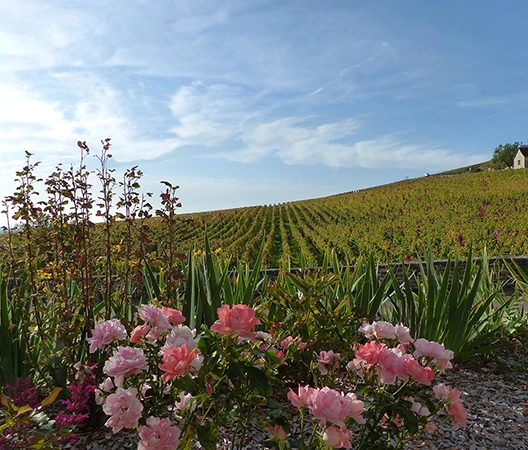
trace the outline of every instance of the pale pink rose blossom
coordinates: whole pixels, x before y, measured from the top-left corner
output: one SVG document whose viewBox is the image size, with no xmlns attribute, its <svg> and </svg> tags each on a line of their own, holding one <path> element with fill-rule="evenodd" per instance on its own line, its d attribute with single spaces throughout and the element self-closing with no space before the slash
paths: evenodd
<svg viewBox="0 0 528 450">
<path fill-rule="evenodd" d="M 103 382 L 99 384 L 97 390 L 96 388 L 94 392 L 95 400 L 96 404 L 101 405 L 104 403 L 105 398 L 105 394 L 109 393 L 110 391 L 116 387 L 114 384 L 113 380 L 109 377 L 107 377 Z"/>
<path fill-rule="evenodd" d="M 149 323 L 152 327 L 150 331 L 147 336 L 150 341 L 154 341 L 162 334 L 168 331 L 172 328 L 168 318 L 163 314 L 162 310 L 154 305 L 145 305 L 138 309 L 140 319 L 141 318 L 144 321 Z"/>
<path fill-rule="evenodd" d="M 156 417 L 149 417 L 146 422 L 146 426 L 140 426 L 138 432 L 139 439 L 137 450 L 174 450 L 178 448 L 180 441 L 181 429 L 171 423 L 170 419 L 166 418 L 160 419 Z"/>
<path fill-rule="evenodd" d="M 391 340 L 396 339 L 396 327 L 388 322 L 384 321 L 376 321 L 378 322 L 373 322 L 374 334 L 377 339 L 387 339 Z"/>
<path fill-rule="evenodd" d="M 196 330 L 191 330 L 188 326 L 178 325 L 180 326 L 175 326 L 167 336 L 165 343 L 160 352 L 161 356 L 170 348 L 177 347 L 181 346 L 185 344 L 189 350 L 195 348 L 197 344 L 196 339 L 195 341 Z"/>
<path fill-rule="evenodd" d="M 405 369 L 406 373 L 419 383 L 424 384 L 422 385 L 430 386 L 434 378 L 434 373 L 430 367 L 424 367 L 414 358 L 410 356 L 405 360 Z"/>
<path fill-rule="evenodd" d="M 291 336 L 287 336 L 287 337 L 282 340 L 281 339 L 280 345 L 283 349 L 287 349 L 290 345 L 291 344 L 295 342 L 295 339 Z"/>
<path fill-rule="evenodd" d="M 271 334 L 263 331 L 256 331 L 253 338 L 254 340 L 263 341 L 268 341 L 272 338 Z"/>
<path fill-rule="evenodd" d="M 168 319 L 171 324 L 175 326 L 183 324 L 186 320 L 186 319 L 180 311 L 176 309 L 167 307 L 162 307 L 161 311 L 164 316 Z"/>
<path fill-rule="evenodd" d="M 427 422 L 426 426 L 425 427 L 425 431 L 426 429 L 427 433 L 432 434 L 436 431 L 437 427 L 433 422 Z"/>
<path fill-rule="evenodd" d="M 130 342 L 135 343 L 141 343 L 141 338 L 147 335 L 147 334 L 150 330 L 150 326 L 147 324 L 143 324 L 135 327 L 133 331 L 131 333 Z"/>
<path fill-rule="evenodd" d="M 189 350 L 186 344 L 181 345 L 183 346 L 170 348 L 163 354 L 163 363 L 158 365 L 161 370 L 165 372 L 162 377 L 164 382 L 167 382 L 176 377 L 182 376 L 190 370 L 194 359 L 199 354 L 199 350 L 195 348 L 190 351 Z"/>
<path fill-rule="evenodd" d="M 333 371 L 339 368 L 341 355 L 338 353 L 334 353 L 332 349 L 329 351 L 321 351 L 318 356 L 317 359 L 319 366 L 318 365 L 319 370 L 322 375 L 328 375 L 329 371 Z"/>
<path fill-rule="evenodd" d="M 449 404 L 454 402 L 460 398 L 461 392 L 457 389 L 444 384 L 445 383 L 441 383 L 434 386 L 433 391 L 435 395 L 438 400 L 446 400 Z"/>
<path fill-rule="evenodd" d="M 241 337 L 252 338 L 256 335 L 250 330 L 261 323 L 259 319 L 255 317 L 255 311 L 246 305 L 240 304 L 236 304 L 232 308 L 228 305 L 224 305 L 216 310 L 219 318 L 210 328 L 213 331 L 222 334 L 236 334 Z"/>
<path fill-rule="evenodd" d="M 322 426 L 325 426 L 327 421 L 329 421 L 341 427 L 345 427 L 344 420 L 350 417 L 354 419 L 357 423 L 362 424 L 367 421 L 361 415 L 365 410 L 363 401 L 358 400 L 354 393 L 349 393 L 345 395 L 328 387 L 312 391 L 311 402 L 309 409 L 313 416 L 320 421 Z"/>
<path fill-rule="evenodd" d="M 370 339 L 373 336 L 374 332 L 374 325 L 364 321 L 358 330 L 358 332 L 362 333 L 363 334 L 368 338 Z"/>
<path fill-rule="evenodd" d="M 276 425 L 272 427 L 267 427 L 266 430 L 273 438 L 280 440 L 284 440 L 287 438 L 287 434 L 283 427 L 279 425 Z"/>
<path fill-rule="evenodd" d="M 414 339 L 411 337 L 409 328 L 403 325 L 404 324 L 400 324 L 395 326 L 396 332 L 396 336 L 398 340 L 401 344 L 408 344 L 413 343 Z"/>
<path fill-rule="evenodd" d="M 288 399 L 289 399 L 293 406 L 295 406 L 299 408 L 309 406 L 311 403 L 312 396 L 314 389 L 308 385 L 303 387 L 299 384 L 297 394 L 290 389 L 287 395 Z"/>
<path fill-rule="evenodd" d="M 99 349 L 100 349 L 107 345 L 112 343 L 114 339 L 121 340 L 126 339 L 127 333 L 125 328 L 118 319 L 110 319 L 110 320 L 99 322 L 92 331 L 92 336 L 86 340 L 90 343 L 89 351 L 92 353 Z"/>
<path fill-rule="evenodd" d="M 444 370 L 452 367 L 450 360 L 453 359 L 454 355 L 453 351 L 445 349 L 444 345 L 433 341 L 429 341 L 425 339 L 421 338 L 414 341 L 415 351 L 413 355 L 417 358 L 421 356 L 433 358 L 436 365 L 442 370 Z"/>
<path fill-rule="evenodd" d="M 332 426 L 328 426 L 324 431 L 323 436 L 323 440 L 325 444 L 329 447 L 334 448 L 353 448 L 350 441 L 353 436 L 353 432 L 345 428 L 337 428 Z"/>
<path fill-rule="evenodd" d="M 141 417 L 143 406 L 137 397 L 137 389 L 133 388 L 125 389 L 118 387 L 115 393 L 111 394 L 107 397 L 103 406 L 103 411 L 111 417 L 106 421 L 105 425 L 111 428 L 114 434 L 124 428 L 133 429 L 138 427 L 138 422 Z"/>
<path fill-rule="evenodd" d="M 104 373 L 109 376 L 114 377 L 114 383 L 118 386 L 122 386 L 123 379 L 126 375 L 138 373 L 148 369 L 148 364 L 143 349 L 131 347 L 122 347 L 122 346 L 114 350 L 113 356 L 108 359 L 105 363 L 103 370 Z"/>
<path fill-rule="evenodd" d="M 420 416 L 426 417 L 431 415 L 429 409 L 425 406 L 418 402 L 413 402 L 410 409 L 413 413 L 414 412 Z"/>
<path fill-rule="evenodd" d="M 180 413 L 188 408 L 190 408 L 191 413 L 192 412 L 196 409 L 196 402 L 193 401 L 194 397 L 189 393 L 181 392 L 179 396 L 179 400 L 175 402 L 175 412 Z"/>
<path fill-rule="evenodd" d="M 360 374 L 365 370 L 367 369 L 366 365 L 368 365 L 365 361 L 354 358 L 353 360 L 347 363 L 346 368 L 347 371 L 350 372 L 354 371 Z"/>
<path fill-rule="evenodd" d="M 384 384 L 394 384 L 397 378 L 405 380 L 409 377 L 405 370 L 406 366 L 405 358 L 392 348 L 391 350 L 385 351 L 382 358 L 376 366 L 376 369 L 380 376 L 380 381 Z"/>
</svg>

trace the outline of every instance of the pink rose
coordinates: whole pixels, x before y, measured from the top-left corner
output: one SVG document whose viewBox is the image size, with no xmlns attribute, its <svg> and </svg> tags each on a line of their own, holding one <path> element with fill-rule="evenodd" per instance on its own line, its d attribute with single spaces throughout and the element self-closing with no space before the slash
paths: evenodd
<svg viewBox="0 0 528 450">
<path fill-rule="evenodd" d="M 266 432 L 267 430 L 273 438 L 280 440 L 284 440 L 287 438 L 287 434 L 283 427 L 279 425 L 274 425 L 276 426 L 266 428 Z"/>
<path fill-rule="evenodd" d="M 453 423 L 455 429 L 459 427 L 463 427 L 467 425 L 467 411 L 460 399 L 458 399 L 452 403 L 449 407 L 448 413 L 452 416 L 454 421 Z"/>
<path fill-rule="evenodd" d="M 89 351 L 92 353 L 101 348 L 113 342 L 114 339 L 121 340 L 125 339 L 128 336 L 125 328 L 118 319 L 110 319 L 110 320 L 99 322 L 92 331 L 92 337 L 87 339 L 90 344 Z"/>
<path fill-rule="evenodd" d="M 369 364 L 376 364 L 383 358 L 385 354 L 388 350 L 385 344 L 379 344 L 375 341 L 371 341 L 365 344 L 357 346 L 354 349 L 355 356 L 357 360 L 364 361 Z"/>
<path fill-rule="evenodd" d="M 327 387 L 313 391 L 311 398 L 311 403 L 309 407 L 310 412 L 320 421 L 322 426 L 326 425 L 326 422 L 329 421 L 341 427 L 345 427 L 344 420 L 350 417 L 354 419 L 357 423 L 362 424 L 367 421 L 361 415 L 365 410 L 363 401 L 358 400 L 354 393 L 349 393 L 345 395 Z"/>
<path fill-rule="evenodd" d="M 410 334 L 410 332 L 409 328 L 404 326 L 403 324 L 400 324 L 395 327 L 396 331 L 396 336 L 398 340 L 401 344 L 409 344 L 413 342 L 414 341 Z"/>
<path fill-rule="evenodd" d="M 139 439 L 137 450 L 173 450 L 178 448 L 180 441 L 179 439 L 181 432 L 180 428 L 172 424 L 169 418 L 160 419 L 156 417 L 149 417 L 146 422 L 146 426 L 140 426 L 138 432 Z"/>
<path fill-rule="evenodd" d="M 319 370 L 322 375 L 326 375 L 330 371 L 337 369 L 340 365 L 340 361 L 339 363 L 341 357 L 339 353 L 334 353 L 332 349 L 329 351 L 321 351 L 318 356 L 317 360 L 319 364 Z"/>
<path fill-rule="evenodd" d="M 140 343 L 142 337 L 146 336 L 150 329 L 150 325 L 146 324 L 136 326 L 133 331 L 131 333 L 130 342 L 135 343 Z"/>
<path fill-rule="evenodd" d="M 130 374 L 139 373 L 149 368 L 146 358 L 142 349 L 131 347 L 120 347 L 114 351 L 113 356 L 108 359 L 104 365 L 103 372 L 109 376 L 114 377 L 115 386 L 122 386 L 122 383 L 125 376 Z"/>
<path fill-rule="evenodd" d="M 411 407 L 410 410 L 421 416 L 427 417 L 431 414 L 428 408 L 418 402 L 413 402 Z"/>
<path fill-rule="evenodd" d="M 196 347 L 195 334 L 195 330 L 191 330 L 188 326 L 178 325 L 180 326 L 175 326 L 167 336 L 165 343 L 161 350 L 161 354 L 164 354 L 169 348 L 181 346 L 185 344 L 189 350 Z"/>
<path fill-rule="evenodd" d="M 137 389 L 133 388 L 125 389 L 118 387 L 115 393 L 110 395 L 107 397 L 103 406 L 103 411 L 111 417 L 105 423 L 106 427 L 111 427 L 114 434 L 124 428 L 131 429 L 138 427 L 138 422 L 141 417 L 143 406 L 137 398 Z"/>
<path fill-rule="evenodd" d="M 171 324 L 175 326 L 180 325 L 184 323 L 186 319 L 180 311 L 176 309 L 167 307 L 162 307 L 162 314 L 166 316 Z"/>
<path fill-rule="evenodd" d="M 394 384 L 397 378 L 404 380 L 408 378 L 405 368 L 405 358 L 395 352 L 387 349 L 384 353 L 376 368 L 380 376 L 380 381 L 384 384 Z"/>
<path fill-rule="evenodd" d="M 179 396 L 179 400 L 175 402 L 175 408 L 176 412 L 180 413 L 181 412 L 189 407 L 191 407 L 191 411 L 192 411 L 196 408 L 196 404 L 197 403 L 193 402 L 194 397 L 190 393 L 186 393 L 182 391 Z"/>
<path fill-rule="evenodd" d="M 288 398 L 293 405 L 299 408 L 308 406 L 311 404 L 311 400 L 314 389 L 308 385 L 303 387 L 302 388 L 299 384 L 298 389 L 298 393 L 296 394 L 290 389 L 287 395 Z"/>
<path fill-rule="evenodd" d="M 152 328 L 147 336 L 148 339 L 152 341 L 156 340 L 160 335 L 172 328 L 168 318 L 163 314 L 161 309 L 153 305 L 145 305 L 139 309 L 139 315 L 142 320 L 149 323 Z"/>
<path fill-rule="evenodd" d="M 396 329 L 393 325 L 388 322 L 382 321 L 373 322 L 374 331 L 374 335 L 379 339 L 396 339 Z"/>
<path fill-rule="evenodd" d="M 337 428 L 332 426 L 328 426 L 324 431 L 323 436 L 323 440 L 325 444 L 329 447 L 334 448 L 353 448 L 350 441 L 353 435 L 351 431 L 345 428 Z"/>
<path fill-rule="evenodd" d="M 365 337 L 369 338 L 369 339 L 373 336 L 374 332 L 374 326 L 365 321 L 362 324 L 358 330 L 358 332 L 359 332 L 365 335 Z"/>
<path fill-rule="evenodd" d="M 232 309 L 229 305 L 224 305 L 216 310 L 220 319 L 211 326 L 211 330 L 221 334 L 229 334 L 234 333 L 242 337 L 253 338 L 255 333 L 248 331 L 261 323 L 260 320 L 255 317 L 255 311 L 246 305 L 240 304 L 234 305 Z"/>
<path fill-rule="evenodd" d="M 424 384 L 422 385 L 430 386 L 432 381 L 434 378 L 434 374 L 431 368 L 422 366 L 415 358 L 409 356 L 405 361 L 405 367 L 406 373 L 419 383 Z"/>
<path fill-rule="evenodd" d="M 435 432 L 437 428 L 436 424 L 435 424 L 432 422 L 427 422 L 426 426 L 425 427 L 425 431 L 426 429 L 427 433 L 431 434 Z"/>
<path fill-rule="evenodd" d="M 445 349 L 444 345 L 433 341 L 429 341 L 422 338 L 418 339 L 414 342 L 415 350 L 413 355 L 417 358 L 421 356 L 433 358 L 436 365 L 442 370 L 453 367 L 452 366 L 449 360 L 453 359 L 454 355 L 453 351 Z"/>
<path fill-rule="evenodd" d="M 191 368 L 196 356 L 199 354 L 199 350 L 195 348 L 190 351 L 185 343 L 181 347 L 173 347 L 166 350 L 163 356 L 163 364 L 159 364 L 159 368 L 165 372 L 163 376 L 163 381 L 167 382 L 176 377 L 178 377 L 188 372 Z"/>
<path fill-rule="evenodd" d="M 452 416 L 454 420 L 454 424 L 455 428 L 467 425 L 467 412 L 460 398 L 461 393 L 458 389 L 452 388 L 442 383 L 432 387 L 437 399 L 447 402 L 447 413 Z"/>
</svg>

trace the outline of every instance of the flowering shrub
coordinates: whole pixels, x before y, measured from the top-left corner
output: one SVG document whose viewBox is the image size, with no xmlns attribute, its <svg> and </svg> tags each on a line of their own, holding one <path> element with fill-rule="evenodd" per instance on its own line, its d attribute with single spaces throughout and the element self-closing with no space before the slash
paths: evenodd
<svg viewBox="0 0 528 450">
<path fill-rule="evenodd" d="M 440 344 L 422 339 L 414 340 L 407 327 L 384 322 L 364 323 L 359 330 L 367 342 L 353 344 L 348 354 L 323 351 L 316 355 L 311 366 L 315 386 L 305 385 L 290 389 L 284 397 L 286 378 L 279 376 L 281 367 L 292 364 L 295 354 L 307 347 L 298 337 L 284 336 L 285 330 L 271 328 L 270 333 L 254 330 L 262 323 L 253 309 L 245 305 L 223 306 L 218 309 L 218 321 L 198 335 L 183 324 L 180 312 L 147 304 L 139 309 L 140 324 L 133 330 L 127 344 L 120 324 L 98 324 L 95 330 L 120 330 L 105 333 L 103 339 L 90 341 L 108 355 L 103 371 L 107 378 L 101 382 L 96 393 L 96 399 L 108 416 L 106 424 L 115 434 L 122 429 L 138 429 L 139 450 L 168 450 L 174 448 L 187 448 L 195 438 L 206 449 L 216 449 L 218 426 L 225 425 L 234 430 L 233 441 L 237 449 L 244 446 L 245 432 L 251 424 L 269 432 L 268 445 L 277 448 L 401 448 L 405 439 L 422 432 L 434 432 L 438 420 L 450 417 L 455 427 L 466 425 L 467 416 L 458 390 L 439 384 L 430 389 L 436 374 L 451 366 L 452 353 Z M 332 387 L 337 377 L 353 388 L 345 393 Z M 291 424 L 295 415 L 300 415 L 300 429 L 295 429 Z M 317 386 L 320 375 L 325 385 Z"/>
</svg>

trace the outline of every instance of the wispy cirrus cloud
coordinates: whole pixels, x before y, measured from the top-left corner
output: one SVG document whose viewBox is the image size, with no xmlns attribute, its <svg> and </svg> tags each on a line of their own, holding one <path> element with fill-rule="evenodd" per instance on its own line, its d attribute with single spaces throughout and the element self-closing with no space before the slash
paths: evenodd
<svg viewBox="0 0 528 450">
<path fill-rule="evenodd" d="M 461 107 L 486 107 L 491 106 L 491 107 L 503 105 L 510 105 L 520 103 L 525 103 L 528 98 L 528 93 L 517 93 L 512 95 L 492 96 L 485 96 L 473 98 L 465 100 L 458 101 L 457 105 Z"/>
<path fill-rule="evenodd" d="M 267 158 L 277 159 L 289 165 L 322 165 L 334 168 L 431 168 L 444 169 L 472 163 L 485 159 L 485 155 L 462 156 L 440 146 L 414 142 L 396 135 L 388 134 L 365 138 L 362 120 L 352 117 L 329 122 L 316 116 L 287 116 L 276 119 L 271 117 L 270 111 L 255 109 L 261 99 L 260 95 L 240 92 L 239 88 L 219 84 L 208 86 L 200 82 L 179 88 L 172 98 L 171 109 L 178 124 L 170 129 L 179 139 L 181 146 L 207 146 L 200 155 L 212 159 L 222 159 L 244 163 L 256 163 Z"/>
</svg>

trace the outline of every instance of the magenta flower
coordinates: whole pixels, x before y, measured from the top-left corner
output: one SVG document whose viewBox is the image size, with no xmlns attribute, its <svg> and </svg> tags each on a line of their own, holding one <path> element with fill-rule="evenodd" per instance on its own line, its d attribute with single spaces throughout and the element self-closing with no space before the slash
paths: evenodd
<svg viewBox="0 0 528 450">
<path fill-rule="evenodd" d="M 314 390 L 311 399 L 311 403 L 309 409 L 313 416 L 320 421 L 322 426 L 325 426 L 327 421 L 344 428 L 346 426 L 344 420 L 348 418 L 353 418 L 358 424 L 363 424 L 367 421 L 361 415 L 365 410 L 363 402 L 357 399 L 356 394 L 350 393 L 345 395 L 328 387 L 321 388 L 323 389 Z"/>
<path fill-rule="evenodd" d="M 328 426 L 324 431 L 323 436 L 323 440 L 328 447 L 335 448 L 353 448 L 350 441 L 353 435 L 351 431 L 345 428 L 337 428 L 332 426 Z"/>
<path fill-rule="evenodd" d="M 253 338 L 256 334 L 250 331 L 251 329 L 261 323 L 259 319 L 255 317 L 255 311 L 246 305 L 240 304 L 232 306 L 232 308 L 228 305 L 224 305 L 216 310 L 220 319 L 211 326 L 211 330 L 221 334 L 236 334 L 241 337 Z"/>
<path fill-rule="evenodd" d="M 180 428 L 172 424 L 169 418 L 160 419 L 156 417 L 149 417 L 146 422 L 146 426 L 140 426 L 138 432 L 139 439 L 137 450 L 173 450 L 178 448 L 180 441 L 180 436 L 181 432 Z"/>
<path fill-rule="evenodd" d="M 92 353 L 105 346 L 112 343 L 114 339 L 121 340 L 125 339 L 128 336 L 125 328 L 118 319 L 110 319 L 110 320 L 99 322 L 92 331 L 92 337 L 87 339 L 90 344 L 89 351 Z"/>
<path fill-rule="evenodd" d="M 137 389 L 133 388 L 125 389 L 117 388 L 116 392 L 107 397 L 103 406 L 103 411 L 111 417 L 104 423 L 108 427 L 112 428 L 113 433 L 118 433 L 122 428 L 132 429 L 138 427 L 138 422 L 141 417 L 143 406 L 137 397 Z"/>
<path fill-rule="evenodd" d="M 114 354 L 106 362 L 103 368 L 103 372 L 109 376 L 114 377 L 115 386 L 122 386 L 122 383 L 125 376 L 130 374 L 139 373 L 149 368 L 146 358 L 142 349 L 131 347 L 120 347 L 114 351 Z"/>
</svg>

